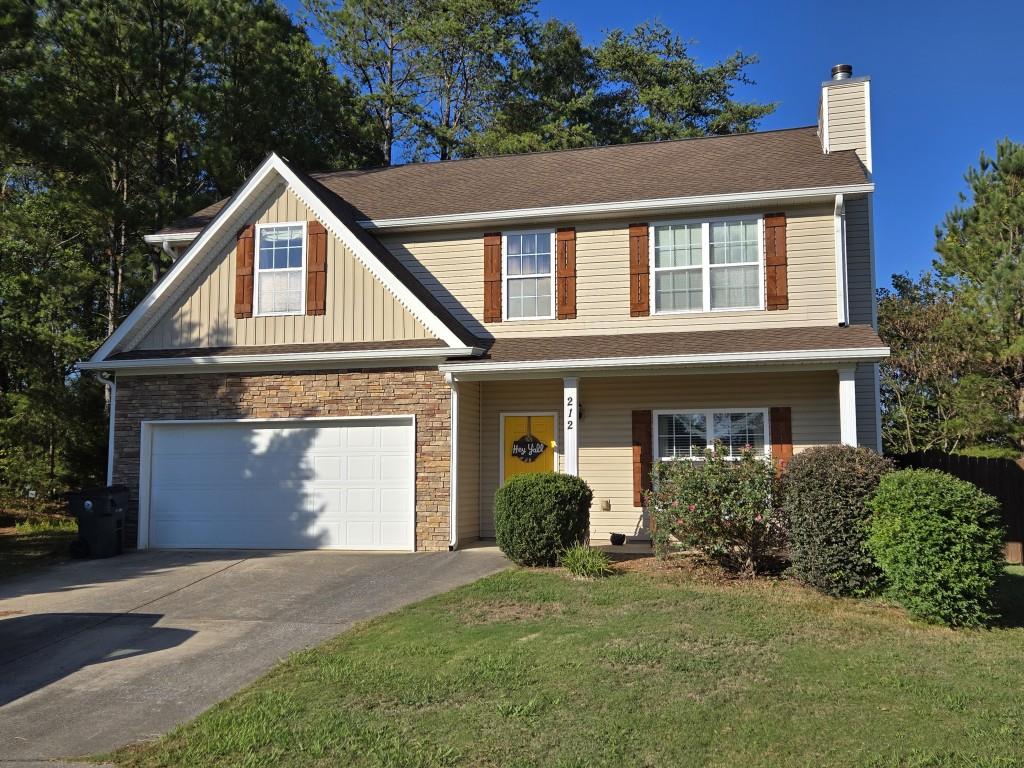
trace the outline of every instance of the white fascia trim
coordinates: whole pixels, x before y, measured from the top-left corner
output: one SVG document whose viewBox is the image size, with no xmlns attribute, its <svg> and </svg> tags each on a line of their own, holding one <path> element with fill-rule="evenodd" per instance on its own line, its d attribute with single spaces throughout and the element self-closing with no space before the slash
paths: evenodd
<svg viewBox="0 0 1024 768">
<path fill-rule="evenodd" d="M 329 209 L 319 198 L 312 194 L 308 188 L 275 153 L 270 159 L 275 168 L 318 219 L 351 251 L 367 270 L 391 292 L 405 308 L 433 334 L 452 348 L 463 347 L 463 342 L 444 323 L 391 272 L 377 258 Z"/>
<path fill-rule="evenodd" d="M 572 359 L 494 363 L 448 364 L 439 366 L 439 370 L 457 376 L 461 373 L 488 373 L 547 370 L 577 370 L 611 368 L 717 365 L 784 362 L 790 363 L 826 361 L 835 362 L 875 362 L 888 356 L 890 352 L 889 346 L 863 348 L 805 350 L 799 351 L 775 351 L 740 353 L 714 353 L 695 355 L 685 355 Z"/>
<path fill-rule="evenodd" d="M 225 223 L 244 206 L 254 191 L 261 188 L 270 173 L 275 173 L 283 179 L 314 214 L 356 257 L 430 332 L 453 348 L 463 347 L 463 342 L 389 271 L 381 263 L 352 233 L 299 179 L 276 154 L 271 154 L 233 198 L 216 216 L 212 226 L 207 227 L 164 277 L 95 353 L 89 362 L 102 362 L 128 335 L 134 328 L 172 287 L 208 244 L 218 236 Z"/>
<path fill-rule="evenodd" d="M 235 368 L 266 365 L 288 366 L 294 369 L 306 364 L 355 363 L 369 361 L 395 361 L 432 359 L 443 360 L 448 358 L 478 355 L 482 353 L 481 348 L 463 346 L 458 348 L 444 347 L 408 348 L 335 352 L 305 352 L 242 354 L 234 355 L 157 358 L 145 358 L 122 360 L 90 360 L 77 363 L 77 367 L 82 370 L 116 370 L 120 371 L 198 367 Z"/>
<path fill-rule="evenodd" d="M 853 195 L 871 193 L 874 189 L 873 182 L 850 185 L 696 196 L 625 201 L 616 202 L 488 211 L 460 214 L 360 220 L 359 225 L 368 230 L 396 230 L 435 226 L 451 226 L 498 222 L 563 218 L 592 215 L 673 210 L 684 210 L 690 208 L 724 206 L 731 204 L 768 202 L 781 203 L 789 200 L 832 199 L 837 194 Z"/>
<path fill-rule="evenodd" d="M 198 229 L 194 231 L 169 233 L 167 234 L 157 234 L 145 235 L 143 239 L 145 243 L 152 245 L 180 244 L 189 243 L 193 240 L 201 233 Z"/>
<path fill-rule="evenodd" d="M 89 362 L 99 362 L 104 360 L 128 335 L 131 330 L 139 323 L 164 295 L 171 291 L 176 282 L 207 244 L 215 238 L 224 223 L 243 206 L 252 191 L 258 189 L 275 168 L 275 159 L 278 165 L 283 165 L 276 155 L 271 155 L 257 170 L 230 202 L 214 219 L 219 225 L 207 227 L 200 237 L 193 241 L 185 255 L 176 261 L 170 270 L 154 287 L 94 354 Z"/>
</svg>

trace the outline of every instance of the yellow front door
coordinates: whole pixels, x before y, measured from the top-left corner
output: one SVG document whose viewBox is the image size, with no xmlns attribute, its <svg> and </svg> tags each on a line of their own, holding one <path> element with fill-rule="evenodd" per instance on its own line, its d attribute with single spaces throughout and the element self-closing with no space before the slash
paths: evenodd
<svg viewBox="0 0 1024 768">
<path fill-rule="evenodd" d="M 555 415 L 550 415 L 503 415 L 502 446 L 503 456 L 504 482 L 517 475 L 531 473 L 554 471 L 556 450 L 555 435 Z"/>
</svg>

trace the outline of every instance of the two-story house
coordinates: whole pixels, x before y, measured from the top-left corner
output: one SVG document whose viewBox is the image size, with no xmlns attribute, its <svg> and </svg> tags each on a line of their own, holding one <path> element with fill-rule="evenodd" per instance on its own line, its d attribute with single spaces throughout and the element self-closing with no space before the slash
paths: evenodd
<svg viewBox="0 0 1024 768">
<path fill-rule="evenodd" d="M 731 453 L 747 445 L 779 462 L 810 446 L 840 442 L 880 448 L 878 363 L 889 352 L 875 331 L 869 81 L 841 65 L 822 86 L 819 125 L 759 133 L 311 174 L 271 155 L 234 196 L 148 238 L 176 257 L 169 272 L 82 368 L 106 373 L 112 390 L 110 480 L 133 490 L 127 544 L 143 547 L 319 548 L 437 550 L 493 536 L 493 495 L 503 481 L 519 473 L 557 470 L 581 475 L 593 488 L 592 536 L 621 532 L 642 540 L 648 531 L 642 499 L 653 461 L 694 457 L 718 440 Z"/>
</svg>

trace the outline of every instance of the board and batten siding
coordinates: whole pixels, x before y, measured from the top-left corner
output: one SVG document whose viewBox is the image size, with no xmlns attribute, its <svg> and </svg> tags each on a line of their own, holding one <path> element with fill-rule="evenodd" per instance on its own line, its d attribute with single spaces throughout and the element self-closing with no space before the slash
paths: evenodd
<svg viewBox="0 0 1024 768">
<path fill-rule="evenodd" d="M 256 346 L 280 344 L 384 341 L 434 338 L 432 334 L 395 299 L 337 238 L 327 233 L 327 302 L 325 315 L 292 315 L 235 319 L 234 312 L 235 271 L 236 252 L 233 243 L 216 256 L 196 279 L 192 288 L 168 309 L 157 323 L 134 347 L 140 349 L 202 348 L 228 346 Z M 315 218 L 306 205 L 288 188 L 282 187 L 269 198 L 252 221 L 259 223 L 307 222 Z"/>
<path fill-rule="evenodd" d="M 799 452 L 814 445 L 839 443 L 840 433 L 837 372 L 825 371 L 608 377 L 580 378 L 579 385 L 580 422 L 579 443 L 579 472 L 595 492 L 591 515 L 591 532 L 594 539 L 603 540 L 613 531 L 639 535 L 646 529 L 642 509 L 633 505 L 632 449 L 632 410 L 687 410 L 685 409 L 791 406 L 794 452 Z M 504 412 L 560 412 L 562 387 L 561 379 L 541 380 L 481 383 L 480 441 L 480 536 L 485 538 L 494 537 L 493 496 L 500 484 L 500 414 Z M 610 509 L 601 510 L 606 500 Z"/>
<path fill-rule="evenodd" d="M 458 386 L 458 423 L 456 508 L 458 537 L 461 545 L 481 537 L 479 512 L 481 424 L 480 415 L 482 385 L 477 382 L 459 382 Z"/>
<path fill-rule="evenodd" d="M 386 246 L 428 287 L 434 290 L 450 311 L 474 332 L 499 337 L 564 334 L 575 335 L 723 329 L 761 328 L 767 325 L 812 326 L 836 323 L 834 211 L 832 206 L 803 206 L 786 209 L 787 222 L 789 309 L 781 311 L 746 310 L 657 315 L 630 318 L 628 221 L 608 222 L 561 221 L 538 229 L 552 229 L 556 226 L 576 226 L 576 319 L 512 321 L 484 323 L 483 230 L 397 236 L 379 235 Z M 744 211 L 723 211 L 714 215 L 733 215 Z M 665 219 L 651 217 L 651 224 Z"/>
<path fill-rule="evenodd" d="M 870 201 L 866 198 L 856 198 L 845 202 L 847 255 L 848 299 L 851 324 L 875 324 L 874 300 L 875 277 L 871 246 Z"/>
</svg>

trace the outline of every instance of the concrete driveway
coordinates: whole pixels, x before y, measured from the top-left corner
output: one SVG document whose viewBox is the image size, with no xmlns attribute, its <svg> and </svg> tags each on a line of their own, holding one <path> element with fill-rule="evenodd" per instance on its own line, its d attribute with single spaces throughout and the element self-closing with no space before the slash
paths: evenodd
<svg viewBox="0 0 1024 768">
<path fill-rule="evenodd" d="M 54 567 L 38 574 L 0 584 L 0 764 L 102 753 L 138 740 L 155 737 L 198 714 L 262 674 L 289 653 L 320 642 L 359 622 L 504 569 L 507 563 L 495 548 L 481 548 L 449 553 L 394 554 L 388 553 L 190 551 L 137 552 L 108 560 L 80 561 Z"/>
</svg>

